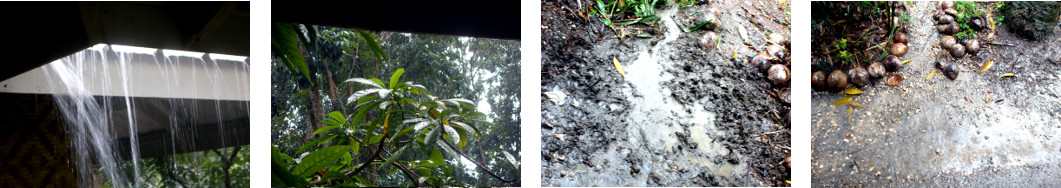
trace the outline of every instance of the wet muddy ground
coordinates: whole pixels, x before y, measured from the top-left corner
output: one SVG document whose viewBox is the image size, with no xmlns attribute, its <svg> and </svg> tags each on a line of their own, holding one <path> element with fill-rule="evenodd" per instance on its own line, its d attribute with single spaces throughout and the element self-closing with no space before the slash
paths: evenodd
<svg viewBox="0 0 1061 188">
<path fill-rule="evenodd" d="M 788 7 L 789 3 L 730 1 L 681 8 L 659 5 L 656 10 L 662 19 L 655 25 L 631 31 L 653 34 L 652 38 L 625 37 L 621 39 L 614 37 L 615 33 L 595 17 L 581 14 L 575 1 L 554 2 L 544 0 L 542 28 L 542 182 L 546 186 L 787 186 L 790 171 L 783 161 L 789 154 L 789 105 L 776 96 L 784 89 L 771 86 L 763 74 L 745 62 L 758 51 L 765 50 L 767 32 L 779 33 L 789 37 L 789 16 L 781 7 Z M 697 40 L 704 31 L 682 32 L 675 22 L 688 27 L 705 14 L 716 14 L 720 24 L 721 45 L 714 49 L 701 48 Z M 618 59 L 625 70 L 625 77 L 619 74 L 611 61 Z M 738 35 L 740 27 L 745 27 L 749 45 Z"/>
<path fill-rule="evenodd" d="M 904 78 L 901 86 L 889 86 L 882 80 L 871 81 L 871 85 L 861 88 L 864 93 L 853 98 L 865 108 L 855 108 L 849 114 L 846 105 L 830 105 L 835 101 L 848 95 L 836 92 L 816 91 L 812 96 L 812 184 L 824 186 L 885 186 L 890 187 L 991 186 L 1038 187 L 1056 184 L 1061 174 L 1061 119 L 1061 41 L 1061 29 L 1057 29 L 1049 39 L 1039 42 L 1026 41 L 1001 28 L 997 28 L 994 42 L 1012 44 L 1016 46 L 992 45 L 977 55 L 957 61 L 963 70 L 954 81 L 940 74 L 927 78 L 940 54 L 946 54 L 939 46 L 940 35 L 934 26 L 931 16 L 935 2 L 914 2 L 909 8 L 913 21 L 908 27 L 910 36 L 909 51 L 901 59 L 912 59 L 897 72 Z M 977 73 L 987 61 L 994 61 L 994 66 L 983 73 Z M 1012 72 L 1016 77 L 998 78 Z M 957 62 L 950 57 L 947 62 Z"/>
</svg>

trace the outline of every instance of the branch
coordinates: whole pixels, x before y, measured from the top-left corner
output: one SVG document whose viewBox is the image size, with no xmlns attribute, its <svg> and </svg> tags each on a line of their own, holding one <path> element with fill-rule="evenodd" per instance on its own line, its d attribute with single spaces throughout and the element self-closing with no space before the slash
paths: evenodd
<svg viewBox="0 0 1061 188">
<path fill-rule="evenodd" d="M 365 168 L 369 166 L 373 159 L 378 158 L 381 152 L 384 149 L 385 141 L 384 139 L 380 139 L 382 140 L 378 143 L 378 147 L 376 151 L 363 163 L 356 169 L 355 170 L 345 174 L 346 176 L 350 176 L 358 173 Z M 386 138 L 386 134 L 383 134 L 385 135 L 381 138 Z"/>
<path fill-rule="evenodd" d="M 487 169 L 484 165 L 480 164 L 473 159 L 469 157 L 466 155 L 456 147 L 449 141 L 444 139 L 440 133 L 439 137 L 439 139 L 445 143 L 453 150 L 460 155 L 470 161 L 485 172 L 497 179 L 504 182 L 513 182 L 519 179 L 520 178 L 515 178 L 507 180 L 495 174 Z"/>
<path fill-rule="evenodd" d="M 395 163 L 390 163 L 401 170 L 406 177 L 410 179 L 413 183 L 414 187 L 421 187 L 421 185 L 419 182 L 419 175 L 414 173 L 411 173 L 411 170 L 406 167 L 402 164 L 397 162 L 393 162 Z M 388 155 L 393 155 L 391 152 L 384 150 Z M 437 187 L 433 185 L 432 185 L 432 187 Z"/>
</svg>

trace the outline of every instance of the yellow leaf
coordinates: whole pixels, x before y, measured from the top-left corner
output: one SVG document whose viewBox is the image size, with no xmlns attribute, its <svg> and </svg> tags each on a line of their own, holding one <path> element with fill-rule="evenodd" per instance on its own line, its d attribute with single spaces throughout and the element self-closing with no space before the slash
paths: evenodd
<svg viewBox="0 0 1061 188">
<path fill-rule="evenodd" d="M 853 109 L 851 105 L 846 106 L 849 107 L 847 109 L 847 113 L 850 114 L 851 113 Z M 850 117 L 849 118 L 850 120 Z"/>
<path fill-rule="evenodd" d="M 904 64 L 904 65 L 912 60 L 909 59 L 904 61 L 900 64 Z"/>
<path fill-rule="evenodd" d="M 834 105 L 838 105 L 847 104 L 851 102 L 852 101 L 852 97 L 844 97 L 833 103 L 831 104 Z"/>
<path fill-rule="evenodd" d="M 782 0 L 779 4 L 779 5 L 783 5 L 784 3 L 788 1 L 789 0 Z"/>
<path fill-rule="evenodd" d="M 978 73 L 978 74 L 983 72 L 987 70 L 993 66 L 993 61 L 990 61 L 986 63 Z"/>
<path fill-rule="evenodd" d="M 738 54 L 736 53 L 734 53 L 733 58 L 738 58 Z"/>
<path fill-rule="evenodd" d="M 789 180 L 784 181 L 788 184 L 791 184 L 791 181 Z"/>
<path fill-rule="evenodd" d="M 926 80 L 930 79 L 936 74 L 937 70 L 934 70 L 930 72 L 930 73 L 926 78 Z"/>
<path fill-rule="evenodd" d="M 1009 74 L 1005 74 L 999 77 L 999 78 L 1008 77 L 1012 77 L 1016 76 L 1012 73 L 1007 73 Z"/>
<path fill-rule="evenodd" d="M 849 105 L 860 108 L 864 108 L 863 107 L 861 104 L 854 101 L 852 101 Z"/>
<path fill-rule="evenodd" d="M 854 95 L 861 94 L 862 92 L 862 91 L 856 88 L 850 88 L 852 89 L 848 89 L 842 92 L 849 95 Z"/>
<path fill-rule="evenodd" d="M 613 56 L 613 62 L 615 67 L 620 74 L 625 78 L 625 74 L 623 69 L 621 65 L 615 56 Z"/>
</svg>

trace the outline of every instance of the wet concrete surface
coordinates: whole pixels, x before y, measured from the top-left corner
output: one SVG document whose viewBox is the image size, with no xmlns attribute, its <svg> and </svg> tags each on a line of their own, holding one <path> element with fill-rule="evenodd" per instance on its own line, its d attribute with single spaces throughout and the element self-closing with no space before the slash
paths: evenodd
<svg viewBox="0 0 1061 188">
<path fill-rule="evenodd" d="M 543 2 L 542 92 L 560 92 L 566 95 L 562 104 L 553 102 L 546 96 L 542 95 L 542 186 L 785 186 L 790 170 L 780 162 L 789 155 L 788 105 L 775 95 L 784 89 L 769 85 L 762 73 L 745 63 L 747 58 L 766 47 L 766 33 L 773 32 L 788 36 L 787 15 L 774 4 L 752 4 L 740 1 L 726 2 L 682 8 L 661 6 L 657 11 L 661 18 L 653 38 L 614 38 L 615 33 L 593 17 L 588 21 L 569 8 L 573 3 Z M 722 39 L 719 48 L 705 49 L 696 41 L 703 31 L 682 32 L 676 23 L 688 26 L 702 14 L 716 12 L 721 24 L 719 31 Z M 747 27 L 749 47 L 738 34 L 738 27 Z M 614 57 L 625 68 L 625 77 L 619 74 L 612 63 Z M 727 8 L 735 8 L 740 11 L 719 11 Z M 771 15 L 765 19 L 752 15 Z M 780 23 L 772 18 L 784 18 Z"/>
<path fill-rule="evenodd" d="M 1046 41 L 1034 42 L 1021 39 L 1001 28 L 997 28 L 993 42 L 1012 44 L 1016 46 L 993 45 L 976 55 L 958 59 L 950 58 L 938 44 L 941 35 L 936 31 L 931 15 L 936 2 L 914 2 L 909 8 L 913 21 L 908 27 L 910 39 L 909 50 L 901 59 L 910 61 L 897 72 L 905 78 L 900 86 L 888 86 L 883 79 L 871 81 L 871 85 L 861 88 L 864 93 L 856 96 L 826 91 L 815 91 L 812 96 L 812 183 L 817 186 L 910 186 L 914 187 L 927 186 L 998 186 L 1037 187 L 1056 184 L 1061 171 L 1061 121 L 1061 51 L 1061 33 L 1056 28 L 1054 35 Z M 959 64 L 962 70 L 956 80 L 949 80 L 939 72 L 927 79 L 937 60 Z M 848 96 L 864 106 L 848 113 L 847 105 L 830 105 L 835 101 Z M 987 61 L 994 61 L 994 66 L 983 73 L 977 73 Z M 998 78 L 1012 72 L 1016 77 Z"/>
</svg>

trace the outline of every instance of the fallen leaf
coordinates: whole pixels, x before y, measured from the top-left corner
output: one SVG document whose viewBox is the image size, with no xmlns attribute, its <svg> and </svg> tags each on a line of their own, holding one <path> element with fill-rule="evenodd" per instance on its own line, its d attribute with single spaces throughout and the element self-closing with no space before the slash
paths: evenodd
<svg viewBox="0 0 1061 188">
<path fill-rule="evenodd" d="M 993 66 L 993 61 L 990 61 L 986 63 L 978 73 L 978 74 L 983 72 L 987 70 Z"/>
<path fill-rule="evenodd" d="M 852 109 L 851 105 L 846 106 L 848 107 L 847 109 L 847 113 L 850 114 L 852 112 L 853 108 Z M 850 120 L 850 115 L 849 117 L 849 122 Z"/>
<path fill-rule="evenodd" d="M 852 89 L 848 89 L 844 91 L 842 92 L 849 95 L 857 95 L 862 93 L 862 91 L 856 88 L 850 88 Z"/>
<path fill-rule="evenodd" d="M 734 53 L 733 58 L 736 58 L 734 59 L 738 58 L 738 54 L 736 53 Z"/>
<path fill-rule="evenodd" d="M 911 61 L 910 59 L 904 61 L 900 64 L 906 65 L 905 64 Z"/>
<path fill-rule="evenodd" d="M 894 74 L 894 75 L 890 77 L 887 79 L 887 83 L 891 86 L 899 86 L 903 80 L 903 78 L 902 76 L 898 74 Z"/>
<path fill-rule="evenodd" d="M 838 105 L 847 104 L 851 102 L 852 101 L 852 97 L 844 97 L 833 103 L 831 104 L 834 105 Z"/>
<path fill-rule="evenodd" d="M 743 42 L 744 41 L 745 43 L 749 42 L 748 39 L 748 31 L 742 26 L 738 26 L 738 32 Z"/>
<path fill-rule="evenodd" d="M 861 104 L 854 101 L 851 101 L 851 103 L 849 105 L 860 108 L 864 108 L 863 107 Z"/>
<path fill-rule="evenodd" d="M 566 135 L 564 134 L 558 134 L 554 133 L 553 136 L 561 141 L 565 141 L 566 139 Z"/>
<path fill-rule="evenodd" d="M 1012 77 L 1016 76 L 1012 73 L 1007 73 L 1009 74 L 1005 74 L 999 77 L 999 78 L 1008 77 Z"/>
<path fill-rule="evenodd" d="M 930 73 L 926 78 L 926 80 L 930 79 L 936 74 L 937 70 L 934 70 L 930 72 Z"/>
<path fill-rule="evenodd" d="M 852 137 L 853 133 L 852 132 L 848 132 L 845 136 L 845 137 L 850 138 Z"/>
<path fill-rule="evenodd" d="M 620 74 L 625 78 L 625 74 L 623 69 L 621 65 L 615 56 L 613 56 L 613 62 L 615 67 Z"/>
<path fill-rule="evenodd" d="M 985 99 L 985 103 L 988 102 L 990 102 L 990 95 L 986 95 Z"/>
<path fill-rule="evenodd" d="M 549 92 L 542 93 L 544 94 L 553 102 L 558 105 L 563 105 L 565 101 L 566 96 L 567 95 L 562 92 L 558 91 L 553 91 Z"/>
</svg>

